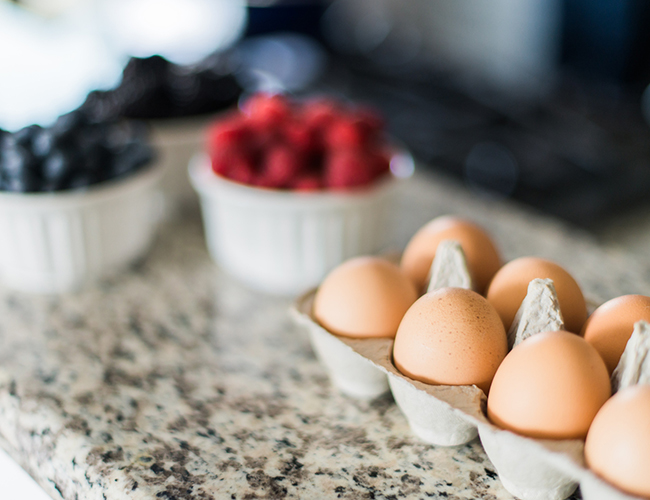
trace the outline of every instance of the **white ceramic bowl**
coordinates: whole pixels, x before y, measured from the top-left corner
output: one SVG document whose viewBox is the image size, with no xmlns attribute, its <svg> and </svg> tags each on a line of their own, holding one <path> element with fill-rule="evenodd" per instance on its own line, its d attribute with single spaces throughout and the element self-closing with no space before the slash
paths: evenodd
<svg viewBox="0 0 650 500">
<path fill-rule="evenodd" d="M 337 265 L 354 256 L 377 253 L 385 249 L 391 238 L 389 219 L 398 182 L 396 177 L 390 177 L 368 188 L 349 192 L 297 192 L 251 187 L 230 181 L 213 173 L 209 159 L 204 155 L 198 155 L 190 162 L 189 171 L 191 182 L 200 197 L 207 243 L 211 256 L 225 271 L 253 288 L 267 293 L 281 295 L 295 295 L 315 286 Z M 404 152 L 399 157 L 403 163 L 412 166 L 412 158 Z M 407 174 L 410 166 L 402 168 Z"/>
<path fill-rule="evenodd" d="M 161 212 L 161 195 L 157 186 L 161 172 L 160 168 L 149 167 L 124 179 L 110 181 L 82 190 L 53 193 L 0 193 L 0 283 L 10 288 L 33 293 L 59 293 L 75 291 L 100 278 L 119 270 L 145 254 L 152 240 Z"/>
</svg>

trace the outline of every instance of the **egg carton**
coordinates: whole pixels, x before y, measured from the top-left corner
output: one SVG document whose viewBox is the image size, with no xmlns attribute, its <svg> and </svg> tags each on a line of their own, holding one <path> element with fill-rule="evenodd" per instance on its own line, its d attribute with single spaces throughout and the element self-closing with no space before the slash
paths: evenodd
<svg viewBox="0 0 650 500">
<path fill-rule="evenodd" d="M 584 465 L 584 440 L 547 440 L 525 437 L 494 426 L 486 417 L 487 398 L 483 391 L 475 386 L 430 385 L 411 379 L 397 370 L 392 359 L 393 339 L 381 338 L 355 339 L 332 334 L 318 323 L 312 313 L 316 289 L 299 297 L 292 309 L 292 315 L 297 323 L 306 327 L 315 353 L 328 372 L 332 383 L 342 392 L 352 397 L 373 398 L 390 391 L 414 434 L 427 443 L 442 446 L 461 446 L 479 437 L 486 453 L 494 466 L 505 489 L 522 500 L 562 500 L 568 497 L 580 486 L 583 500 L 632 500 L 638 498 L 622 492 L 602 480 Z M 508 334 L 510 346 L 516 345 L 535 332 L 564 328 L 554 287 L 551 280 L 532 280 L 528 293 Z M 430 290 L 454 283 L 469 288 L 472 283 L 459 278 L 457 273 L 440 271 L 446 267 L 440 262 L 456 262 L 459 249 L 450 244 L 432 266 Z"/>
</svg>

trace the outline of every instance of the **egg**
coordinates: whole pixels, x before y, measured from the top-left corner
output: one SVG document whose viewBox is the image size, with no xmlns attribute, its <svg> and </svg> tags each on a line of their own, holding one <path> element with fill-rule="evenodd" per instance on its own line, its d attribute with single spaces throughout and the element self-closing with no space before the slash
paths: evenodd
<svg viewBox="0 0 650 500">
<path fill-rule="evenodd" d="M 398 328 L 393 349 L 393 361 L 399 371 L 410 378 L 429 384 L 460 385 L 476 385 L 487 393 L 497 368 L 507 353 L 507 341 L 505 331 L 497 313 L 484 297 L 470 290 L 459 288 L 442 288 L 422 296 L 408 309 Z"/>
<path fill-rule="evenodd" d="M 496 426 L 530 437 L 548 439 L 567 439 L 584 438 L 595 415 L 611 394 L 609 374 L 603 361 L 597 351 L 580 336 L 564 331 L 536 333 L 511 350 L 497 369 L 488 398 L 488 417 Z"/>
<path fill-rule="evenodd" d="M 598 475 L 619 488 L 634 495 L 650 497 L 650 385 L 637 385 L 621 390 L 605 403 L 595 417 L 587 435 L 584 452 L 587 465 Z"/>
<path fill-rule="evenodd" d="M 326 276 L 315 295 L 313 309 L 314 318 L 327 330 L 338 335 L 360 338 L 369 337 L 394 337 L 400 322 L 404 314 L 417 298 L 418 294 L 413 284 L 397 265 L 378 257 L 365 256 L 351 259 L 338 266 Z"/>
<path fill-rule="evenodd" d="M 536 278 L 553 280 L 566 330 L 576 333 L 580 331 L 587 317 L 587 309 L 584 296 L 579 286 L 572 276 L 559 265 L 551 261 L 535 257 L 523 257 L 514 260 L 503 266 L 494 276 L 488 288 L 486 296 L 489 302 L 495 307 L 502 319 L 506 330 L 509 330 L 515 316 L 526 294 L 530 281 Z"/>
<path fill-rule="evenodd" d="M 475 224 L 461 218 L 450 216 L 442 216 L 431 221 L 420 229 L 410 240 L 404 251 L 401 262 L 401 267 L 414 282 L 419 291 L 423 291 L 426 286 L 430 268 L 435 255 L 438 244 L 444 240 L 455 240 L 459 242 L 464 252 L 471 275 L 477 291 L 482 294 L 492 277 L 500 267 L 502 263 L 499 253 L 491 239 L 485 231 Z"/>
<path fill-rule="evenodd" d="M 626 295 L 609 300 L 596 309 L 586 321 L 581 333 L 585 340 L 595 347 L 603 358 L 611 375 L 616 367 L 634 329 L 634 323 L 640 320 L 650 321 L 650 297 L 639 295 Z"/>
</svg>

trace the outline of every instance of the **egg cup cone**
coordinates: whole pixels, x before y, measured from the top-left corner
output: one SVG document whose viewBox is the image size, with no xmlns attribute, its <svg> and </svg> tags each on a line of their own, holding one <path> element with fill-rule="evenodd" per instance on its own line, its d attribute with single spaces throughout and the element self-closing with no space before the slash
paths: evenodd
<svg viewBox="0 0 650 500">
<path fill-rule="evenodd" d="M 583 440 L 538 440 L 521 436 L 489 425 L 479 425 L 479 434 L 484 450 L 495 468 L 504 487 L 514 496 L 523 500 L 564 500 L 572 494 L 578 486 L 578 481 L 574 475 L 550 459 L 553 454 L 558 453 L 563 454 L 574 462 L 582 464 Z"/>
<path fill-rule="evenodd" d="M 427 293 L 445 287 L 455 287 L 473 290 L 474 286 L 468 267 L 465 255 L 459 242 L 455 240 L 443 240 L 439 244 L 436 250 L 436 255 L 432 262 L 429 273 L 429 282 L 427 288 Z"/>
<path fill-rule="evenodd" d="M 624 351 L 611 377 L 612 387 L 613 393 L 630 386 L 638 384 L 646 384 L 650 383 L 650 325 L 646 321 L 640 320 L 635 323 L 633 332 L 627 343 Z"/>
<path fill-rule="evenodd" d="M 317 357 L 327 370 L 331 381 L 342 393 L 353 397 L 367 399 L 377 397 L 387 392 L 389 388 L 386 373 L 379 369 L 369 360 L 377 355 L 377 351 L 391 351 L 393 339 L 383 338 L 355 339 L 335 335 L 330 333 L 317 323 L 311 314 L 312 310 L 315 291 L 311 291 L 299 298 L 292 310 L 292 314 L 297 323 L 307 327 L 311 344 Z"/>
<path fill-rule="evenodd" d="M 529 282 L 526 295 L 516 314 L 508 335 L 509 350 L 534 334 L 549 331 L 563 330 L 565 326 L 554 284 L 551 279 L 534 279 Z"/>
<path fill-rule="evenodd" d="M 433 386 L 409 379 L 397 371 L 389 358 L 380 365 L 387 370 L 390 387 L 395 400 L 400 409 L 407 419 L 411 429 L 416 436 L 427 443 L 442 446 L 459 446 L 472 441 L 477 437 L 478 432 L 475 424 L 467 419 L 465 411 L 473 413 L 480 410 L 485 404 L 485 395 L 480 389 L 474 386 Z"/>
</svg>

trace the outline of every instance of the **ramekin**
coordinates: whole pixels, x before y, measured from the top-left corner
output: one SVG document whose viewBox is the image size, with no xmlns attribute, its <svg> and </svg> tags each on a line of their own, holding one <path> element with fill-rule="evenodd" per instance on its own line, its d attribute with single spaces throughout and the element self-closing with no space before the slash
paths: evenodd
<svg viewBox="0 0 650 500">
<path fill-rule="evenodd" d="M 252 288 L 269 294 L 290 296 L 299 294 L 315 286 L 337 265 L 354 256 L 377 253 L 385 249 L 391 238 L 389 223 L 399 179 L 392 175 L 366 188 L 347 192 L 302 192 L 267 189 L 243 185 L 226 179 L 213 173 L 208 156 L 197 154 L 189 164 L 190 181 L 200 197 L 207 245 L 211 256 L 222 269 Z M 403 152 L 400 160 L 404 165 L 413 160 Z"/>
<path fill-rule="evenodd" d="M 147 167 L 141 171 L 119 180 L 109 181 L 81 190 L 46 193 L 0 193 L 0 283 L 8 288 L 33 293 L 62 293 L 75 291 L 126 266 L 144 255 L 151 243 L 161 212 L 162 196 L 158 187 L 161 171 L 159 167 Z"/>
</svg>

